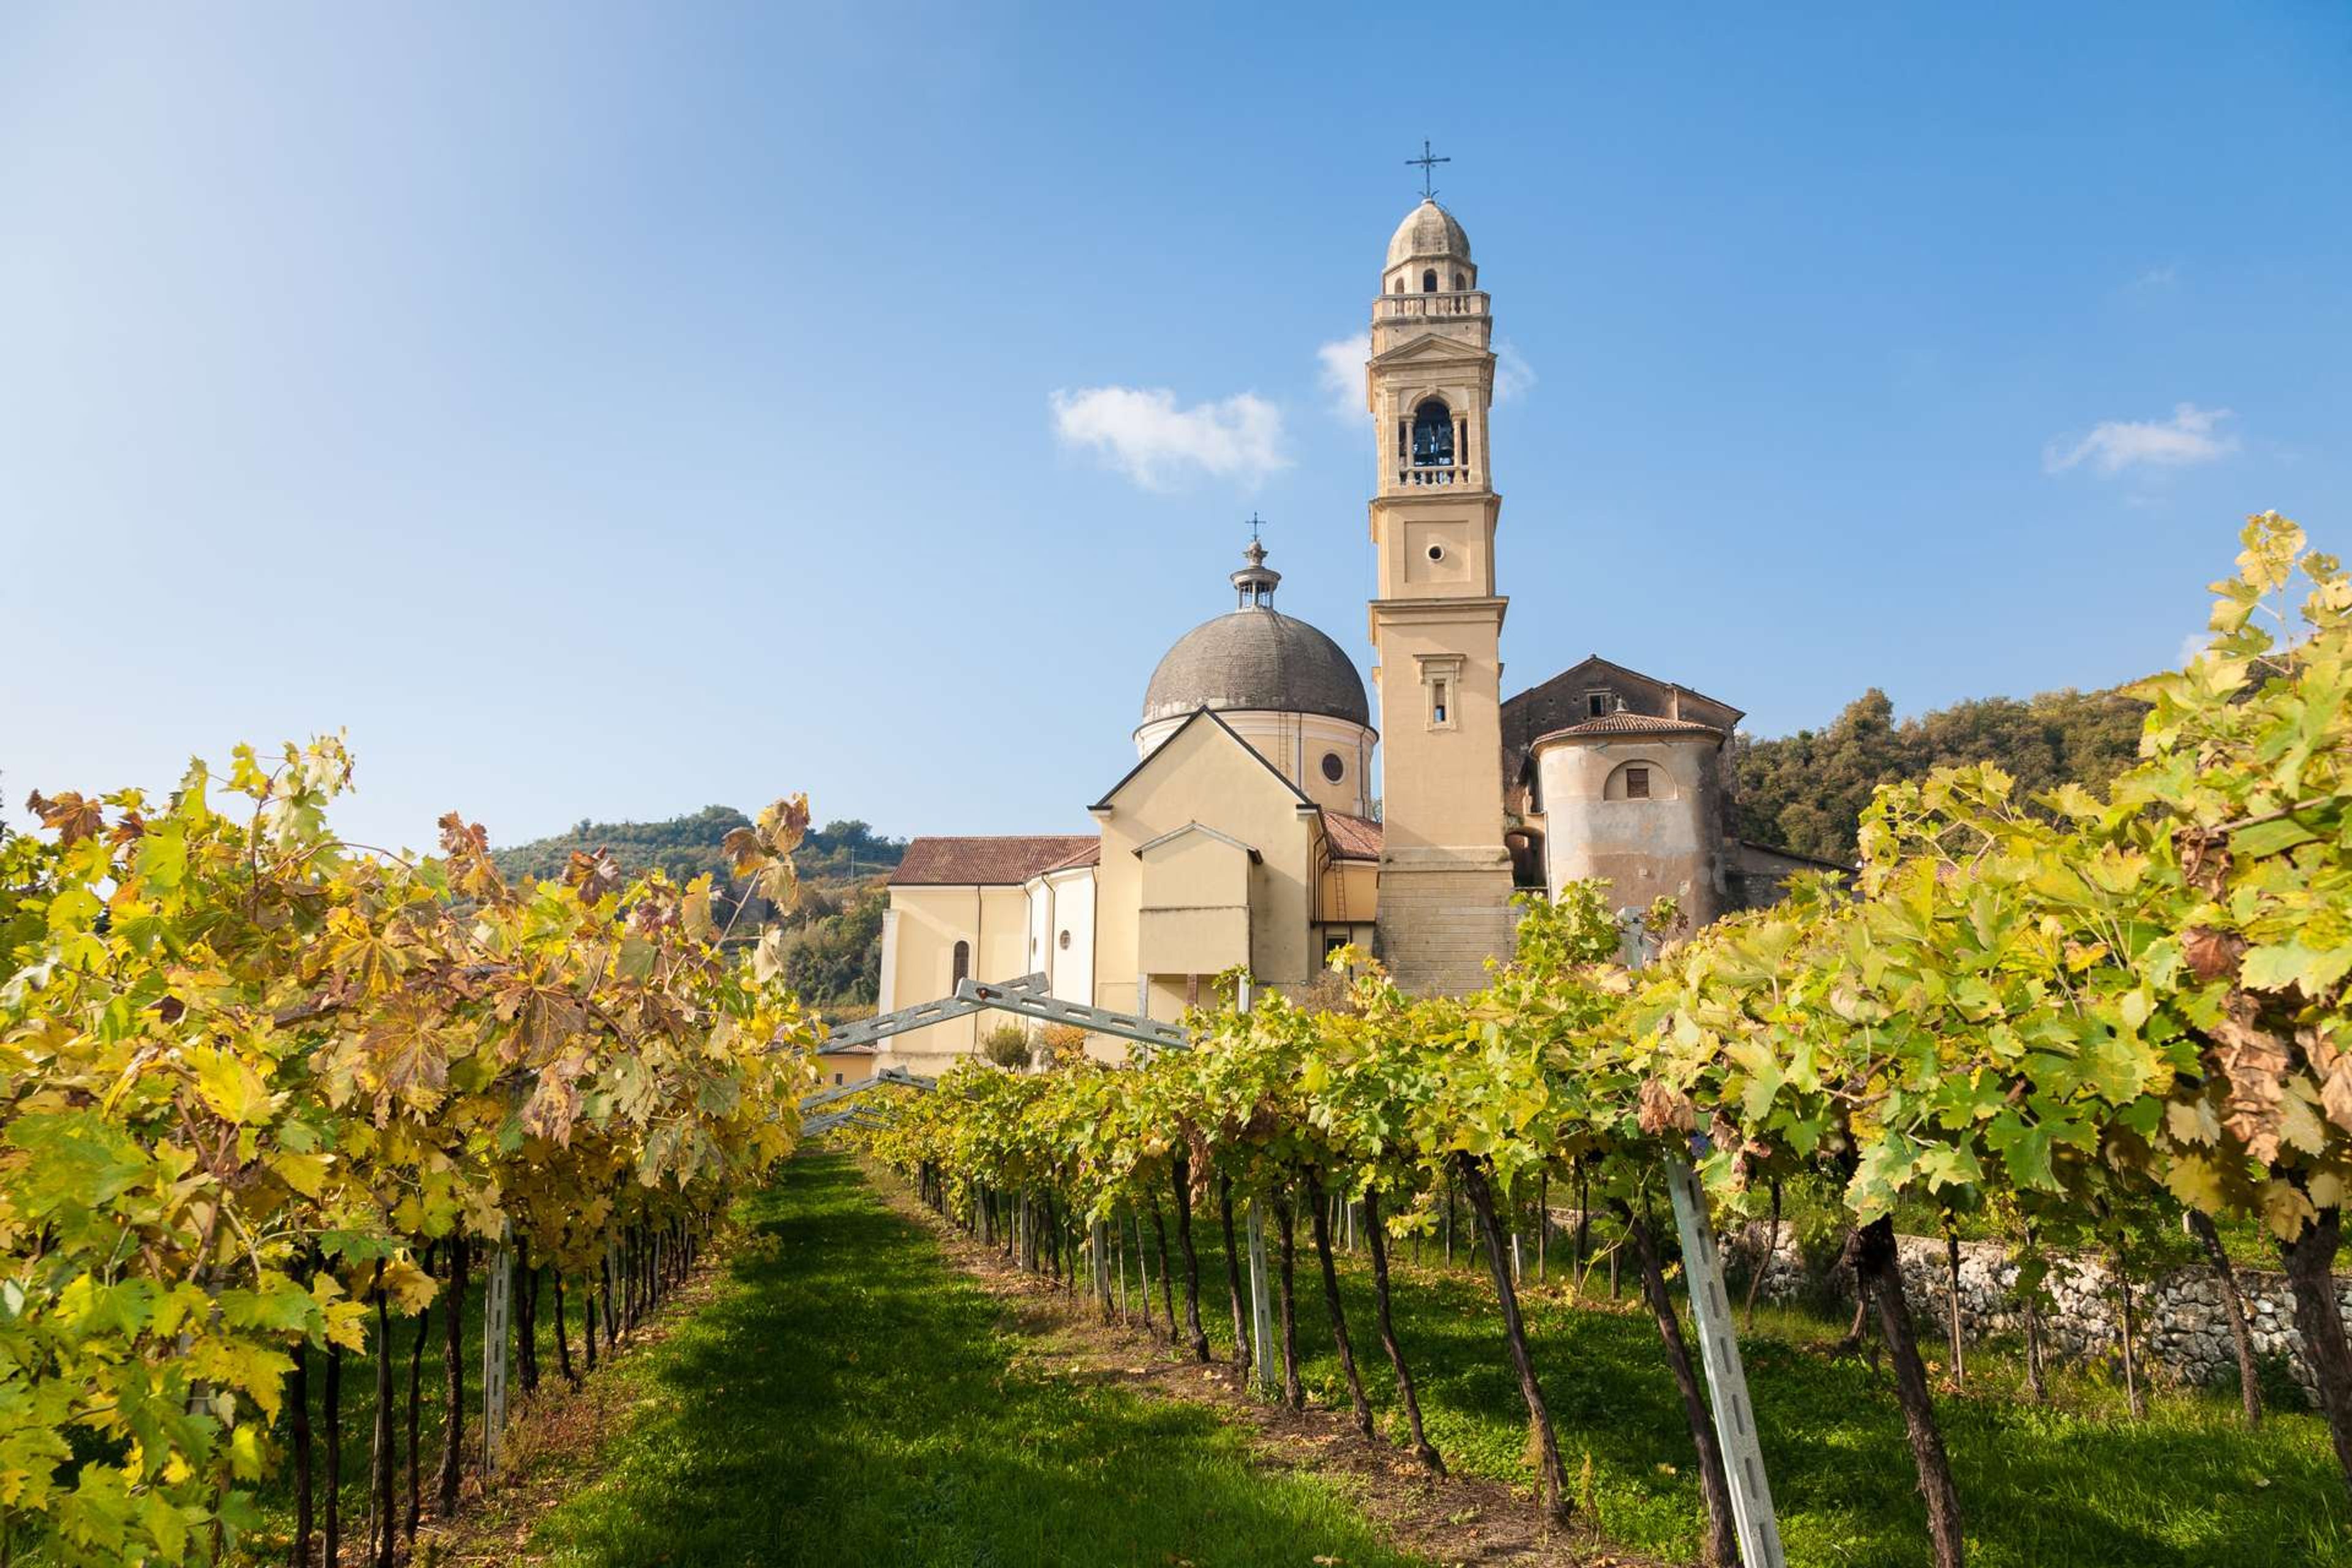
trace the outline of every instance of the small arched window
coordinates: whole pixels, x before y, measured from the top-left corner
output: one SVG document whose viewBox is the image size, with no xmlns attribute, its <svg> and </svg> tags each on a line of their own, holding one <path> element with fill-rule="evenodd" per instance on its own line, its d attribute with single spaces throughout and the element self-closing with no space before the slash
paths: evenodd
<svg viewBox="0 0 2352 1568">
<path fill-rule="evenodd" d="M 1419 405 L 1414 412 L 1412 432 L 1412 463 L 1414 467 L 1451 468 L 1454 461 L 1454 426 L 1450 410 L 1441 399 L 1431 398 Z"/>
<path fill-rule="evenodd" d="M 1675 779 L 1665 768 L 1654 761 L 1645 759 L 1619 764 L 1604 780 L 1602 798 L 1611 801 L 1645 801 L 1675 799 L 1679 795 Z"/>
<path fill-rule="evenodd" d="M 1466 291 L 1467 286 L 1466 278 L 1465 274 L 1457 270 L 1454 275 L 1453 281 L 1453 290 L 1458 292 Z"/>
<path fill-rule="evenodd" d="M 1423 292 L 1433 293 L 1438 291 L 1438 275 L 1434 269 L 1425 269 L 1423 280 Z"/>
<path fill-rule="evenodd" d="M 952 952 L 952 963 L 951 984 L 960 984 L 968 977 L 970 971 L 971 947 L 968 941 L 960 940 L 955 942 Z"/>
</svg>

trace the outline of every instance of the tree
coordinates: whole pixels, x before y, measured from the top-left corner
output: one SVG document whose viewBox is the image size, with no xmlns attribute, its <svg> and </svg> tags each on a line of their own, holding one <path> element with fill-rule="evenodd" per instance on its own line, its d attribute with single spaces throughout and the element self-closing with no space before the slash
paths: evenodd
<svg viewBox="0 0 2352 1568">
<path fill-rule="evenodd" d="M 2071 783 L 2100 788 L 2134 762 L 2147 702 L 2122 690 L 2047 692 L 2024 700 L 2004 698 L 1969 700 L 1897 722 L 1886 694 L 1874 688 L 1847 706 L 1826 730 L 1769 740 L 1735 736 L 1731 761 L 1740 833 L 1748 837 L 1839 863 L 1851 863 L 1859 853 L 1860 818 L 1879 784 L 1923 779 L 1937 768 L 1988 762 L 2004 770 L 2026 797 Z"/>
</svg>

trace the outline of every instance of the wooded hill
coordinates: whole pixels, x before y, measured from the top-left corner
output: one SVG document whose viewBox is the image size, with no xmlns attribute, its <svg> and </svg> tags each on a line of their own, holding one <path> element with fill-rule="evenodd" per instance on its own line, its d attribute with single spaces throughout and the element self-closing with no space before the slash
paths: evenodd
<svg viewBox="0 0 2352 1568">
<path fill-rule="evenodd" d="M 877 994 L 883 897 L 878 883 L 904 857 L 906 840 L 876 836 L 866 822 L 835 820 L 809 832 L 792 858 L 803 883 L 800 903 L 784 916 L 787 978 L 803 1001 L 829 1009 L 871 1004 Z M 709 805 L 698 813 L 653 823 L 580 821 L 569 832 L 497 850 L 494 858 L 505 876 L 560 879 L 572 852 L 607 849 L 629 876 L 657 867 L 680 886 L 707 872 L 713 878 L 714 910 L 723 926 L 732 920 L 738 882 L 730 874 L 721 846 L 727 833 L 751 825 L 751 818 L 732 807 Z M 750 909 L 732 923 L 740 940 L 755 937 L 768 910 Z"/>
<path fill-rule="evenodd" d="M 2116 690 L 2046 692 L 2022 700 L 2008 698 L 1969 700 L 1897 722 L 1886 693 L 1874 687 L 1849 704 L 1827 728 L 1765 741 L 1740 734 L 1732 742 L 1732 763 L 1741 837 L 1843 864 L 1856 858 L 1859 816 L 1879 783 L 1924 777 L 1936 767 L 1978 762 L 1994 763 L 2017 778 L 2021 798 L 2071 782 L 2102 787 L 2136 757 L 2146 705 Z"/>
</svg>

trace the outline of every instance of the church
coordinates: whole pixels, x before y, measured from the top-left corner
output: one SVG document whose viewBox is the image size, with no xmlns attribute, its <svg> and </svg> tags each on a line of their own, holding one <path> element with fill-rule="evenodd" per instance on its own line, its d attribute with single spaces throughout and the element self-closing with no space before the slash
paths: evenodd
<svg viewBox="0 0 2352 1568">
<path fill-rule="evenodd" d="M 1788 874 L 1824 864 L 1738 839 L 1728 797 L 1726 750 L 1742 712 L 1720 700 L 1594 657 L 1507 698 L 1498 647 L 1506 610 L 1495 555 L 1501 500 L 1493 487 L 1487 416 L 1496 375 L 1490 308 L 1463 225 L 1430 196 L 1393 231 L 1372 310 L 1365 390 L 1379 452 L 1370 518 L 1376 589 L 1369 608 L 1376 710 L 1353 659 L 1330 636 L 1276 608 L 1280 575 L 1254 538 L 1230 579 L 1231 607 L 1186 634 L 1160 659 L 1143 690 L 1133 768 L 1087 807 L 1097 831 L 1073 835 L 915 837 L 887 885 L 878 1004 L 881 1012 L 947 996 L 960 981 L 1042 973 L 1054 997 L 1167 1020 L 1204 997 L 1215 974 L 1243 965 L 1263 984 L 1290 989 L 1311 983 L 1330 950 L 1364 944 L 1411 991 L 1459 994 L 1484 984 L 1487 960 L 1512 951 L 1515 893 L 1602 877 L 1622 907 L 1672 895 L 1695 923 L 1775 897 Z M 975 1049 L 990 1016 L 947 1020 L 884 1042 L 871 1065 L 932 1073 Z M 1115 1040 L 1088 1047 L 1116 1058 Z"/>
</svg>

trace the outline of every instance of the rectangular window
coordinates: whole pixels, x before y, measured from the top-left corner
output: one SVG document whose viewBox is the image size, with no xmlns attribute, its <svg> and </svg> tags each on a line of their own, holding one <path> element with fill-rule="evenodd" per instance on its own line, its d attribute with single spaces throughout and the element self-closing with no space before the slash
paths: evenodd
<svg viewBox="0 0 2352 1568">
<path fill-rule="evenodd" d="M 1323 950 L 1325 959 L 1328 963 L 1331 956 L 1347 944 L 1348 939 L 1344 933 L 1325 933 Z"/>
<path fill-rule="evenodd" d="M 1588 716 L 1596 718 L 1603 715 L 1607 710 L 1607 699 L 1605 693 L 1594 692 L 1588 694 Z"/>
<path fill-rule="evenodd" d="M 1465 673 L 1465 660 L 1462 655 L 1417 655 L 1420 679 L 1423 688 L 1428 728 L 1433 731 L 1451 731 L 1456 728 L 1453 709 L 1455 685 Z"/>
<path fill-rule="evenodd" d="M 1651 796 L 1649 770 L 1643 766 L 1630 766 L 1626 771 L 1626 798 L 1631 799 L 1647 799 Z"/>
</svg>

